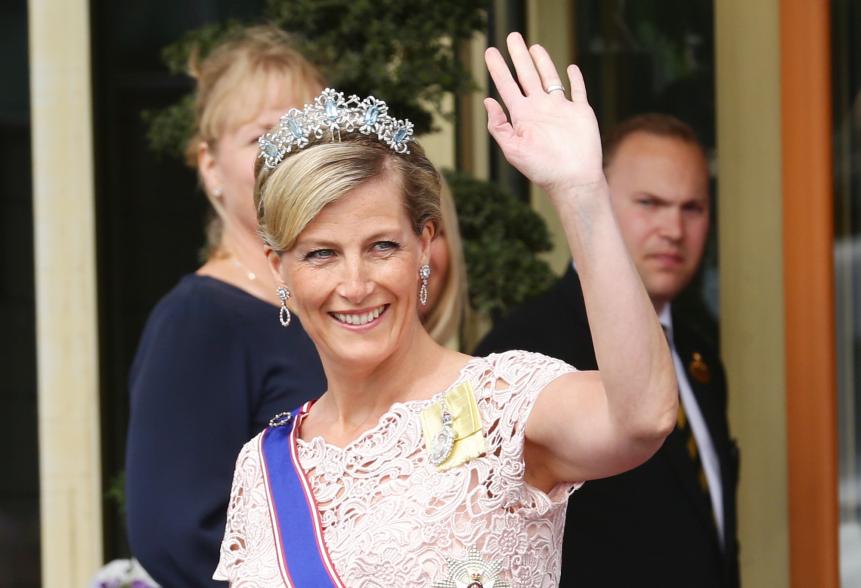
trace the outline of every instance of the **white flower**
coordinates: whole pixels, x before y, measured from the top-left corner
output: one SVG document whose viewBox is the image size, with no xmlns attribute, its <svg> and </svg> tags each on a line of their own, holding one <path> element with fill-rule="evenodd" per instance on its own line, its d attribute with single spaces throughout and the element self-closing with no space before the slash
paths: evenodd
<svg viewBox="0 0 861 588">
<path fill-rule="evenodd" d="M 99 570 L 89 583 L 89 588 L 159 588 L 159 586 L 147 573 L 136 559 L 118 559 L 110 562 Z"/>
</svg>

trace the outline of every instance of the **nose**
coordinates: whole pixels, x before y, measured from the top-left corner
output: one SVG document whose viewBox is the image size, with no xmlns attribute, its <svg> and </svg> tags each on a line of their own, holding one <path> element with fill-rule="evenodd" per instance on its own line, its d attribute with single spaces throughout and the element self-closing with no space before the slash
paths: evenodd
<svg viewBox="0 0 861 588">
<path fill-rule="evenodd" d="M 345 259 L 343 266 L 343 274 L 336 290 L 339 295 L 353 305 L 360 305 L 374 290 L 374 283 L 369 274 L 369 268 L 366 268 L 367 264 L 360 259 Z"/>
<path fill-rule="evenodd" d="M 661 216 L 659 230 L 660 236 L 670 241 L 680 241 L 684 234 L 684 224 L 683 213 L 680 207 L 667 207 Z"/>
</svg>

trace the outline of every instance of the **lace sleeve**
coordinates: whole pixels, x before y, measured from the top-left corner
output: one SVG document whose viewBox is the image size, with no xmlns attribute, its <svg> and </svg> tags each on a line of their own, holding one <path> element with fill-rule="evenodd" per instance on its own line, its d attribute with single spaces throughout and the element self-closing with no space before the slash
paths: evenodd
<svg viewBox="0 0 861 588">
<path fill-rule="evenodd" d="M 577 370 L 563 361 L 540 354 L 522 351 L 510 351 L 505 353 L 492 355 L 487 358 L 492 364 L 494 384 L 490 393 L 491 410 L 497 414 L 489 440 L 490 447 L 498 447 L 504 469 L 509 473 L 505 477 L 511 484 L 506 493 L 522 508 L 533 511 L 536 516 L 541 516 L 564 503 L 572 492 L 580 487 L 583 483 L 562 483 L 547 493 L 528 484 L 524 479 L 525 465 L 523 456 L 526 422 L 540 394 L 549 383 L 563 375 Z"/>
<path fill-rule="evenodd" d="M 212 579 L 234 583 L 240 575 L 239 570 L 247 559 L 246 521 L 250 498 L 255 479 L 261 474 L 255 437 L 252 441 L 244 445 L 237 459 L 228 506 L 224 536 L 221 544 L 219 562 Z"/>
</svg>

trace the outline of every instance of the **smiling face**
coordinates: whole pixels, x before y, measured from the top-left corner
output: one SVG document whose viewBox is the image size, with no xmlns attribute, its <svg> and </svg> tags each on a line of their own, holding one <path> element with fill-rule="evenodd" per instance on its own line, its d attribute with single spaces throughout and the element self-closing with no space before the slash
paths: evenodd
<svg viewBox="0 0 861 588">
<path fill-rule="evenodd" d="M 606 171 L 613 209 L 628 251 L 657 310 L 673 299 L 691 280 L 701 261 L 709 225 L 709 203 L 707 163 L 701 149 L 693 143 L 643 132 L 633 132 L 619 145 Z"/>
<path fill-rule="evenodd" d="M 292 248 L 280 254 L 270 252 L 269 257 L 273 270 L 292 292 L 292 306 L 318 350 L 324 363 L 371 369 L 387 360 L 398 350 L 410 349 L 411 338 L 422 332 L 416 309 L 419 283 L 418 272 L 420 266 L 429 260 L 432 229 L 428 224 L 420 236 L 416 234 L 403 202 L 402 188 L 395 172 L 388 171 L 383 175 L 363 183 L 338 200 L 329 204 L 302 230 Z"/>
</svg>

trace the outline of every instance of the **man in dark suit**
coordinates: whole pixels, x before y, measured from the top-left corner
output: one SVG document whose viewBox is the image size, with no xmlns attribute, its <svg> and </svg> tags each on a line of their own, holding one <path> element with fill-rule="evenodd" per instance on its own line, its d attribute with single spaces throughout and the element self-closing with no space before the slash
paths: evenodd
<svg viewBox="0 0 861 588">
<path fill-rule="evenodd" d="M 729 433 L 726 415 L 726 382 L 718 354 L 693 328 L 676 319 L 670 303 L 694 276 L 701 261 L 709 225 L 708 168 L 704 150 L 691 129 L 676 118 L 654 114 L 629 118 L 605 138 L 604 163 L 613 208 L 624 240 L 668 336 L 679 382 L 680 410 L 677 426 L 654 457 L 635 470 L 610 478 L 588 482 L 570 498 L 565 533 L 561 586 L 578 588 L 605 587 L 738 587 L 739 579 L 736 523 L 737 449 Z M 496 325 L 476 350 L 476 355 L 512 349 L 535 351 L 559 358 L 583 370 L 598 369 L 576 267 L 572 267 L 550 291 L 513 312 L 507 319 Z"/>
</svg>

